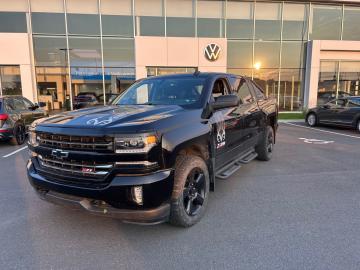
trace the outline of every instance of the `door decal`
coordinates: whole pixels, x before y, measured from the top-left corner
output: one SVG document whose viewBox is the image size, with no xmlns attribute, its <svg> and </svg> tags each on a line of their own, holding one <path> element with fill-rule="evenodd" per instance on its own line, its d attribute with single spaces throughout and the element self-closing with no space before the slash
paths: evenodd
<svg viewBox="0 0 360 270">
<path fill-rule="evenodd" d="M 225 124 L 225 120 L 223 114 L 219 112 L 219 113 L 214 114 L 215 121 L 216 125 L 216 150 L 225 146 L 226 139 Z"/>
</svg>

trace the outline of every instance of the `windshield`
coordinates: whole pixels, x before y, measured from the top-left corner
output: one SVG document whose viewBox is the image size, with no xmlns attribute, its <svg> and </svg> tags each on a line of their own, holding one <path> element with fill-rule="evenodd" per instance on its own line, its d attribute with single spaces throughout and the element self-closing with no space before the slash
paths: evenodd
<svg viewBox="0 0 360 270">
<path fill-rule="evenodd" d="M 191 77 L 179 77 L 177 78 L 158 78 L 146 79 L 136 83 L 127 89 L 127 91 L 114 101 L 114 104 L 119 105 L 178 105 L 183 106 L 190 105 L 190 107 L 197 107 L 200 103 L 200 98 L 204 88 L 205 78 Z"/>
</svg>

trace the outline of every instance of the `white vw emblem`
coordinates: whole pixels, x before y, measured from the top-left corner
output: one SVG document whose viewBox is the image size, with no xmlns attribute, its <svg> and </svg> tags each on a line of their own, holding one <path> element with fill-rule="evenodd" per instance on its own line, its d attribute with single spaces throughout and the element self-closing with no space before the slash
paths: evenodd
<svg viewBox="0 0 360 270">
<path fill-rule="evenodd" d="M 204 54 L 207 60 L 212 61 L 216 61 L 218 58 L 221 50 L 220 46 L 214 43 L 211 43 L 206 46 L 204 50 Z"/>
</svg>

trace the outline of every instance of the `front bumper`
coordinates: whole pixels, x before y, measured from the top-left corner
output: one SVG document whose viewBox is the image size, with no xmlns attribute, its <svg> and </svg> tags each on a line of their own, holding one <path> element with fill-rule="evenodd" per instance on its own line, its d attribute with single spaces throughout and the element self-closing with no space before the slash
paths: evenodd
<svg viewBox="0 0 360 270">
<path fill-rule="evenodd" d="M 84 209 L 93 214 L 111 217 L 118 218 L 126 222 L 136 223 L 155 224 L 167 221 L 170 213 L 170 200 L 173 184 L 173 174 L 171 170 L 160 171 L 147 175 L 125 176 L 116 176 L 105 187 L 85 187 L 47 179 L 38 172 L 34 163 L 30 160 L 28 161 L 27 168 L 28 179 L 41 199 L 57 204 L 66 205 L 76 208 Z M 142 186 L 144 193 L 144 202 L 143 206 L 137 205 L 128 198 L 128 191 L 134 186 Z"/>
</svg>

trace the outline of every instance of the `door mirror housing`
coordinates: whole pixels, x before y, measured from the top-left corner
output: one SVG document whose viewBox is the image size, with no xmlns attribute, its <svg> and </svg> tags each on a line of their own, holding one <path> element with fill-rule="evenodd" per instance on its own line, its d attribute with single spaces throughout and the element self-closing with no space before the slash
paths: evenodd
<svg viewBox="0 0 360 270">
<path fill-rule="evenodd" d="M 220 96 L 216 98 L 215 102 L 212 103 L 212 108 L 213 110 L 217 110 L 226 108 L 235 107 L 239 105 L 240 103 L 240 101 L 237 95 L 232 94 L 230 95 L 226 95 Z"/>
</svg>

